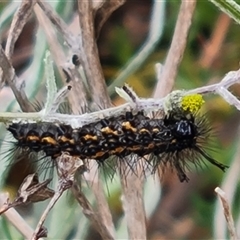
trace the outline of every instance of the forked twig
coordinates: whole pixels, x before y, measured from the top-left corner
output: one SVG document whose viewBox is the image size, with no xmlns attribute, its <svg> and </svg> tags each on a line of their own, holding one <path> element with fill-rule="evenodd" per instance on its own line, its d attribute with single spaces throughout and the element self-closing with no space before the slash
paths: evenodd
<svg viewBox="0 0 240 240">
<path fill-rule="evenodd" d="M 112 107 L 101 110 L 95 112 L 78 115 L 73 115 L 54 113 L 47 115 L 42 115 L 41 112 L 19 113 L 4 112 L 0 113 L 0 122 L 8 123 L 13 121 L 20 120 L 32 121 L 59 122 L 70 125 L 74 128 L 82 127 L 84 125 L 98 120 L 103 117 L 107 117 L 116 116 L 124 113 L 129 110 L 136 111 L 134 110 L 147 112 L 163 110 L 164 102 L 169 97 L 167 96 L 164 98 L 149 98 L 147 99 L 137 98 L 135 102 L 128 102 L 122 105 L 116 107 Z M 240 70 L 236 71 L 232 71 L 227 73 L 223 79 L 218 83 L 182 92 L 182 96 L 199 93 L 200 94 L 207 94 L 212 93 L 218 94 L 223 97 L 223 99 L 231 105 L 235 106 L 240 111 L 240 102 L 237 97 L 232 94 L 228 89 L 232 85 L 240 83 Z M 129 97 L 125 100 L 129 101 Z M 119 94 L 122 91 L 118 91 Z"/>
</svg>

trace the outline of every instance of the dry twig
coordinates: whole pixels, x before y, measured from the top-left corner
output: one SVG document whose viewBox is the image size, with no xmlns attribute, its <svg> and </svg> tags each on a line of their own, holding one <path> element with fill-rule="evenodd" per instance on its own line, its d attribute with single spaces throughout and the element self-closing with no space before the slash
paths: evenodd
<svg viewBox="0 0 240 240">
<path fill-rule="evenodd" d="M 104 217 L 105 220 L 101 219 L 101 217 L 103 213 L 102 208 L 100 208 L 101 212 L 99 213 L 100 212 L 94 210 L 82 191 L 81 190 L 78 186 L 78 184 L 75 180 L 72 189 L 75 198 L 83 209 L 83 213 L 91 222 L 95 228 L 99 233 L 102 237 L 104 239 L 115 239 L 115 234 L 112 227 L 112 222 L 110 222 L 110 226 L 105 224 L 107 219 Z M 103 201 L 101 200 L 100 200 L 101 202 Z"/>
<path fill-rule="evenodd" d="M 213 63 L 218 57 L 221 52 L 221 49 L 225 39 L 231 22 L 231 18 L 226 15 L 227 14 L 221 13 L 215 25 L 211 38 L 205 43 L 203 47 L 203 51 L 199 60 L 199 63 L 201 66 L 206 68 L 211 66 Z"/>
<path fill-rule="evenodd" d="M 20 81 L 17 76 L 16 77 L 15 71 L 8 59 L 0 44 L 0 67 L 2 70 L 2 75 L 0 80 L 1 84 L 1 88 L 5 82 L 8 83 L 12 90 L 15 96 L 15 97 L 19 104 L 23 112 L 33 112 L 34 110 L 31 105 L 24 91 L 24 85 L 22 82 L 20 85 Z"/>
<path fill-rule="evenodd" d="M 69 63 L 66 59 L 64 50 L 62 45 L 58 42 L 57 37 L 53 28 L 54 25 L 65 38 L 64 40 L 72 43 L 67 45 L 73 48 L 77 44 L 73 44 L 77 38 L 67 31 L 67 27 L 66 27 L 64 22 L 59 20 L 60 19 L 47 3 L 42 3 L 44 2 L 39 1 L 40 7 L 41 5 L 43 12 L 39 6 L 35 6 L 34 10 L 38 19 L 40 25 L 43 29 L 46 35 L 51 51 L 55 63 L 60 71 L 60 73 L 62 69 L 68 76 L 68 81 L 71 81 L 72 88 L 68 96 L 72 111 L 75 114 L 81 114 L 83 110 L 87 108 L 87 101 L 86 92 L 83 83 L 83 81 L 77 69 L 74 65 Z M 51 25 L 48 18 L 52 19 L 53 26 Z M 64 28 L 64 32 L 62 31 Z M 73 51 L 73 49 L 70 50 Z"/>
<path fill-rule="evenodd" d="M 18 229 L 26 239 L 30 239 L 33 233 L 33 230 L 25 221 L 19 214 L 16 210 L 12 208 L 5 212 L 4 215 L 10 223 Z M 8 198 L 9 197 L 5 194 L 0 194 L 0 204 L 1 208 L 6 202 Z"/>
<path fill-rule="evenodd" d="M 93 11 L 92 7 L 91 2 L 87 1 L 83 1 L 79 0 L 78 3 L 78 8 L 80 31 L 81 40 L 80 51 L 80 55 L 78 56 L 83 66 L 86 77 L 88 81 L 88 84 L 93 101 L 93 102 L 98 103 L 101 108 L 105 108 L 111 106 L 111 101 L 108 95 L 104 77 L 102 69 L 99 58 L 98 51 L 95 38 L 94 21 Z"/>
<path fill-rule="evenodd" d="M 154 97 L 157 98 L 166 96 L 172 89 L 175 81 L 178 68 L 183 56 L 184 51 L 186 46 L 188 34 L 192 21 L 193 14 L 196 4 L 195 0 L 190 1 L 186 0 L 183 0 L 181 4 L 175 29 L 171 45 L 163 67 L 158 75 L 158 83 L 155 90 Z"/>
<path fill-rule="evenodd" d="M 64 21 L 61 18 L 52 8 L 47 2 L 41 0 L 37 0 L 37 2 L 39 6 L 44 12 L 46 16 L 52 23 L 54 25 L 61 35 L 70 48 L 76 48 L 77 43 L 76 38 L 68 29 L 68 27 Z"/>
<path fill-rule="evenodd" d="M 228 199 L 228 203 L 231 207 L 234 199 L 234 198 L 238 185 L 239 174 L 240 170 L 240 160 L 239 162 L 240 156 L 240 148 L 238 147 L 229 169 L 227 172 L 225 177 L 221 185 L 222 190 L 223 189 L 227 189 Z M 226 231 L 227 229 L 226 222 L 223 215 L 222 207 L 221 207 L 219 201 L 216 205 L 216 208 L 214 218 L 214 235 L 216 239 L 225 238 L 226 238 Z M 239 140 L 240 134 L 240 129 L 238 129 L 238 134 L 237 136 Z M 239 146 L 240 142 L 238 140 L 237 146 Z"/>
<path fill-rule="evenodd" d="M 57 158 L 56 161 L 56 166 L 58 174 L 59 179 L 58 180 L 58 184 L 57 189 L 51 200 L 46 208 L 43 213 L 32 236 L 31 240 L 36 240 L 43 236 L 41 235 L 46 232 L 44 231 L 43 230 L 43 225 L 46 219 L 46 218 L 50 211 L 54 206 L 63 193 L 68 189 L 72 187 L 76 171 L 82 166 L 82 162 L 79 158 L 70 156 L 68 153 L 62 153 L 62 155 Z"/>
<path fill-rule="evenodd" d="M 54 195 L 46 208 L 43 213 L 32 236 L 31 239 L 33 240 L 37 240 L 41 237 L 47 237 L 42 235 L 43 233 L 43 229 L 44 229 L 43 225 L 50 211 L 54 206 L 58 200 L 64 192 L 65 191 L 71 187 L 71 182 L 67 179 L 63 179 L 63 182 L 60 178 L 57 189 Z M 44 235 L 46 234 L 44 230 Z"/>
<path fill-rule="evenodd" d="M 5 52 L 7 57 L 11 63 L 12 53 L 13 55 L 14 46 L 18 38 L 21 33 L 23 28 L 29 19 L 32 13 L 32 10 L 36 2 L 36 0 L 23 0 L 21 3 L 21 4 L 14 16 L 12 21 L 8 36 L 6 46 Z"/>
<path fill-rule="evenodd" d="M 224 191 L 218 187 L 214 189 L 216 190 L 215 191 L 218 195 L 220 199 L 224 210 L 224 214 L 227 222 L 228 230 L 229 228 L 229 233 L 231 237 L 232 240 L 236 240 L 238 239 L 235 227 L 229 204 Z"/>
<path fill-rule="evenodd" d="M 143 186 L 144 180 L 142 172 L 144 171 L 142 168 L 141 161 L 145 161 L 140 159 L 139 158 L 138 164 L 136 164 L 135 168 L 140 170 L 136 173 L 130 173 L 126 175 L 128 168 L 127 164 L 121 166 L 120 174 L 122 171 L 123 175 L 121 175 L 122 197 L 122 201 L 125 217 L 127 222 L 128 234 L 128 239 L 147 239 L 146 224 L 146 219 L 143 198 Z"/>
<path fill-rule="evenodd" d="M 20 81 L 16 75 L 14 70 L 11 64 L 11 60 L 15 44 L 23 28 L 27 22 L 32 12 L 32 9 L 36 1 L 23 0 L 21 4 L 14 16 L 9 32 L 6 44 L 5 54 L 1 46 L 0 47 L 0 67 L 2 70 L 2 74 L 0 74 L 1 80 L 0 78 L 1 85 L 1 89 L 4 83 L 8 83 L 12 90 L 22 110 L 26 112 L 34 111 L 31 105 L 28 100 L 23 88 L 23 84 L 20 84 Z"/>
<path fill-rule="evenodd" d="M 101 7 L 97 10 L 95 18 L 95 34 L 97 39 L 99 35 L 102 28 L 102 27 L 106 21 L 112 13 L 114 11 L 122 5 L 123 5 L 126 0 L 112 0 L 108 1 L 103 1 Z"/>
</svg>

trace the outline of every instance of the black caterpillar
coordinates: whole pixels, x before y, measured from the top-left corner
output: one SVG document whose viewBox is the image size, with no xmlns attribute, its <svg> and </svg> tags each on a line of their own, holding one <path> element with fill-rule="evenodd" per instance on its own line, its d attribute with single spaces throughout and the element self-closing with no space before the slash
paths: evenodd
<svg viewBox="0 0 240 240">
<path fill-rule="evenodd" d="M 150 154 L 157 158 L 150 158 L 148 163 L 152 165 L 154 169 L 161 164 L 169 163 L 176 171 L 181 182 L 189 180 L 185 173 L 185 167 L 190 162 L 197 164 L 203 157 L 210 162 L 224 171 L 228 167 L 213 159 L 204 151 L 204 144 L 209 136 L 209 129 L 205 117 L 194 114 L 181 111 L 178 112 L 170 113 L 163 118 L 157 119 L 151 119 L 145 116 L 143 112 L 139 112 L 135 114 L 128 112 L 124 115 L 102 119 L 96 122 L 85 125 L 80 128 L 74 129 L 69 125 L 43 122 L 35 123 L 12 123 L 7 128 L 16 140 L 15 147 L 28 152 L 43 152 L 46 157 L 50 157 L 54 160 L 64 152 L 68 153 L 72 156 L 76 156 L 82 159 L 93 159 L 101 164 L 112 155 L 122 159 L 127 156 L 134 154 L 140 157 Z"/>
</svg>

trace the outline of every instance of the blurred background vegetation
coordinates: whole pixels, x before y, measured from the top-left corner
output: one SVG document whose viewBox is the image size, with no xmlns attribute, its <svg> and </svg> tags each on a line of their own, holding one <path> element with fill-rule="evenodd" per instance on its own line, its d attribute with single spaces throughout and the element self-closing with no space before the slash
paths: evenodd
<svg viewBox="0 0 240 240">
<path fill-rule="evenodd" d="M 190 183 L 178 183 L 177 179 L 171 174 L 164 177 L 161 201 L 153 198 L 158 185 L 150 181 L 145 188 L 151 188 L 146 201 L 152 206 L 150 199 L 154 199 L 155 208 L 147 221 L 149 239 L 208 239 L 213 237 L 213 221 L 216 198 L 214 187 L 219 186 L 225 174 L 212 165 L 203 166 L 196 171 L 193 167 L 193 172 L 190 176 Z M 178 72 L 175 89 L 190 89 L 217 82 L 228 72 L 239 68 L 240 47 L 239 34 L 240 27 L 226 15 L 222 13 L 209 1 L 197 1 L 197 4 L 184 56 Z M 134 1 L 130 0 L 112 14 L 104 26 L 98 40 L 99 53 L 107 85 L 114 84 L 114 78 L 119 71 L 141 46 L 145 42 L 149 29 L 149 24 L 153 2 L 149 0 L 140 0 Z M 32 69 L 29 75 L 25 77 L 27 93 L 33 98 L 38 90 L 43 86 L 43 59 L 47 46 L 46 40 L 39 31 L 36 19 L 32 16 L 22 33 L 15 46 L 13 58 L 13 65 L 18 75 L 31 65 Z M 210 124 L 216 133 L 216 137 L 209 145 L 214 147 L 213 157 L 221 162 L 229 165 L 237 147 L 236 143 L 240 115 L 235 108 L 230 106 L 217 96 L 208 96 L 204 111 L 208 115 Z M 170 46 L 181 1 L 170 0 L 166 4 L 163 34 L 155 50 L 140 69 L 128 77 L 127 81 L 140 97 L 151 97 L 156 83 L 156 77 L 154 66 L 158 62 L 163 63 Z M 77 213 L 73 210 L 76 206 L 67 193 L 66 205 L 57 204 L 48 223 L 51 227 L 49 232 L 56 238 L 70 239 L 74 236 L 82 236 L 86 239 L 93 239 L 94 233 L 78 233 L 78 227 L 88 226 L 79 209 Z M 12 17 L 18 4 L 13 1 L 0 2 L 0 38 L 2 46 L 4 47 Z M 120 220 L 123 214 L 119 198 L 122 189 L 114 181 L 108 184 L 109 190 L 108 199 L 117 229 L 124 232 L 121 227 Z M 75 13 L 76 7 L 75 1 L 48 1 L 63 19 L 67 23 L 71 23 Z M 7 179 L 7 185 L 16 190 L 24 177 L 19 172 L 19 167 L 25 163 L 21 163 L 17 168 L 12 168 Z M 0 222 L 0 239 L 16 236 L 20 237 L 3 218 Z M 123 102 L 114 93 L 110 93 L 114 104 L 117 105 Z M 240 86 L 235 86 L 231 89 L 237 96 L 240 92 Z M 238 213 L 239 205 L 235 204 L 234 215 Z M 11 104 L 12 96 L 4 100 L 4 106 L 7 100 Z M 39 211 L 44 207 L 37 207 Z M 125 236 L 119 233 L 120 238 Z M 5 86 L 4 91 L 9 87 Z M 61 228 L 61 233 L 57 232 Z"/>
</svg>

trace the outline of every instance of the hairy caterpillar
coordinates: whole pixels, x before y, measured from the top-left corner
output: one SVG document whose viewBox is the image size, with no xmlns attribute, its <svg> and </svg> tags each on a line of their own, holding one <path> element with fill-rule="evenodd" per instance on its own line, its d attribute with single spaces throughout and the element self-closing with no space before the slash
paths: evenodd
<svg viewBox="0 0 240 240">
<path fill-rule="evenodd" d="M 122 160 L 127 156 L 132 155 L 136 155 L 140 158 L 150 154 L 151 156 L 147 162 L 155 169 L 160 165 L 170 164 L 170 166 L 176 170 L 180 181 L 188 181 L 185 171 L 185 167 L 190 162 L 195 164 L 204 158 L 224 171 L 226 166 L 218 162 L 209 156 L 204 150 L 204 146 L 209 136 L 209 128 L 204 117 L 196 113 L 193 105 L 190 105 L 191 108 L 177 107 L 172 107 L 165 116 L 152 119 L 144 115 L 142 111 L 135 113 L 129 111 L 122 115 L 105 118 L 83 126 L 79 128 L 74 128 L 70 125 L 44 122 L 34 123 L 13 123 L 8 126 L 7 130 L 11 132 L 13 136 L 17 141 L 14 146 L 24 152 L 34 153 L 43 153 L 45 157 L 49 157 L 54 161 L 62 152 L 66 152 L 72 156 L 78 157 L 83 160 L 88 159 L 92 159 L 101 164 L 107 159 L 112 156 L 118 157 Z"/>
</svg>

